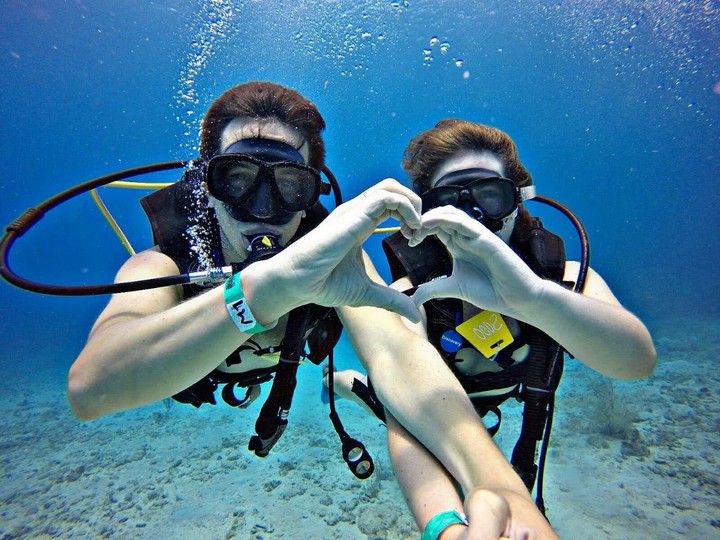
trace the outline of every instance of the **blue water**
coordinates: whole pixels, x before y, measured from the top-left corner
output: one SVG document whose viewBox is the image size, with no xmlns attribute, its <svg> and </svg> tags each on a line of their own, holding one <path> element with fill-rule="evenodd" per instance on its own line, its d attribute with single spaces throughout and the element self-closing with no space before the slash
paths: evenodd
<svg viewBox="0 0 720 540">
<path fill-rule="evenodd" d="M 541 194 L 558 199 L 573 209 L 585 224 L 592 243 L 592 265 L 610 283 L 620 300 L 653 328 L 679 326 L 692 317 L 720 318 L 719 188 L 720 154 L 720 7 L 717 2 L 629 1 L 375 1 L 362 3 L 309 1 L 72 1 L 10 0 L 4 4 L 0 35 L 0 148 L 4 173 L 0 188 L 0 222 L 7 225 L 27 208 L 79 182 L 122 169 L 156 162 L 195 157 L 198 122 L 208 105 L 226 88 L 251 79 L 270 80 L 292 86 L 314 101 L 327 119 L 328 162 L 349 198 L 387 176 L 405 180 L 399 162 L 408 138 L 445 117 L 461 117 L 495 125 L 511 134 Z M 51 213 L 17 243 L 10 262 L 20 275 L 43 282 L 77 284 L 110 282 L 126 254 L 87 196 Z M 6 374 L 64 373 L 76 355 L 106 298 L 58 298 L 28 293 L 0 284 L 3 313 L 0 365 Z M 151 245 L 150 233 L 137 203 L 138 191 L 103 191 L 103 196 L 136 249 Z M 566 234 L 570 254 L 577 256 L 576 241 L 563 221 L 534 205 L 550 226 Z M 372 255 L 381 262 L 377 237 L 367 245 Z"/>
<path fill-rule="evenodd" d="M 209 103 L 232 84 L 254 79 L 272 80 L 295 87 L 315 101 L 327 119 L 328 164 L 341 181 L 347 198 L 386 176 L 404 177 L 398 163 L 408 138 L 443 117 L 456 116 L 494 124 L 513 135 L 541 193 L 561 200 L 578 214 L 591 234 L 593 265 L 610 282 L 628 307 L 641 315 L 660 316 L 667 312 L 718 313 L 720 252 L 717 240 L 719 191 L 713 182 L 720 168 L 720 112 L 717 7 L 676 7 L 674 2 L 612 2 L 601 7 L 582 1 L 546 4 L 485 2 L 467 8 L 463 2 L 397 3 L 379 1 L 353 8 L 318 2 L 247 2 L 236 9 L 222 8 L 223 2 L 138 2 L 12 2 L 2 24 L 2 153 L 6 174 L 2 187 L 1 222 L 8 223 L 26 208 L 82 180 L 132 166 L 194 156 L 197 123 Z M 89 283 L 109 281 L 126 254 L 86 199 L 50 214 L 13 252 L 12 264 L 26 276 L 58 283 Z M 40 334 L 63 350 L 76 347 L 103 300 L 42 299 L 2 287 L 3 305 L 14 305 L 9 347 L 15 357 Z M 142 247 L 151 241 L 131 191 L 112 209 L 135 245 Z M 178 97 L 189 88 L 194 100 Z"/>
</svg>

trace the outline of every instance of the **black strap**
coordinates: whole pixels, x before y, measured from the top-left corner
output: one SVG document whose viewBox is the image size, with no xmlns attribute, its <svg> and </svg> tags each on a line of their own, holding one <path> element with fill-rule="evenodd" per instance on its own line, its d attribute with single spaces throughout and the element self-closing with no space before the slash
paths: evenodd
<svg viewBox="0 0 720 540">
<path fill-rule="evenodd" d="M 367 380 L 367 384 L 366 384 L 354 377 L 351 388 L 351 391 L 363 401 L 383 423 L 386 423 L 386 418 L 384 408 L 376 394 L 369 378 Z"/>
<path fill-rule="evenodd" d="M 261 388 L 259 384 L 247 386 L 245 395 L 243 399 L 238 399 L 234 392 L 235 383 L 229 383 L 224 386 L 221 394 L 224 401 L 231 406 L 245 409 L 261 394 Z"/>
<path fill-rule="evenodd" d="M 492 412 L 496 416 L 497 420 L 495 424 L 486 428 L 491 437 L 495 435 L 499 430 L 501 423 L 502 418 L 502 414 L 500 408 L 495 406 L 488 407 L 488 412 Z"/>
<path fill-rule="evenodd" d="M 177 401 L 199 407 L 203 404 L 217 405 L 214 393 L 221 384 L 246 388 L 259 385 L 271 380 L 277 367 L 273 367 L 261 368 L 245 372 L 235 373 L 215 370 L 188 388 L 172 396 Z M 230 406 L 238 406 L 225 398 L 225 387 L 223 393 L 223 398 Z M 226 391 L 232 392 L 232 389 Z"/>
<path fill-rule="evenodd" d="M 281 344 L 281 354 L 274 381 L 269 395 L 261 410 L 255 425 L 256 435 L 251 437 L 248 448 L 260 457 L 265 457 L 282 435 L 287 425 L 287 419 L 296 385 L 296 376 L 300 361 L 304 351 L 307 334 L 312 327 L 312 305 L 306 305 L 292 310 L 289 315 L 284 339 Z"/>
<path fill-rule="evenodd" d="M 535 461 L 537 446 L 548 429 L 549 412 L 554 399 L 554 394 L 562 373 L 563 351 L 561 347 L 542 331 L 533 328 L 530 337 L 531 356 L 528 360 L 528 373 L 522 392 L 522 398 L 524 402 L 523 419 L 520 436 L 512 454 L 511 463 L 529 490 L 534 486 L 538 471 Z M 545 513 L 542 495 L 538 490 L 537 504 L 541 511 Z"/>
<path fill-rule="evenodd" d="M 206 403 L 216 405 L 216 401 L 214 393 L 218 386 L 217 382 L 209 376 L 207 376 L 186 389 L 172 396 L 173 399 L 181 403 L 190 404 L 197 408 Z"/>
</svg>

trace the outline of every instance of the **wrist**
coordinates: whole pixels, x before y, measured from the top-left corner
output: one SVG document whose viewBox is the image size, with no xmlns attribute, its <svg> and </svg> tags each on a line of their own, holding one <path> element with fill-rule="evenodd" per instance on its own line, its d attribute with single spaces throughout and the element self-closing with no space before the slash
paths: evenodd
<svg viewBox="0 0 720 540">
<path fill-rule="evenodd" d="M 538 278 L 536 283 L 531 290 L 525 296 L 523 301 L 515 305 L 515 313 L 511 315 L 515 318 L 524 322 L 537 326 L 536 322 L 544 319 L 547 315 L 547 311 L 554 300 L 556 293 L 555 289 L 562 289 L 561 286 L 549 280 Z"/>
<path fill-rule="evenodd" d="M 461 525 L 466 527 L 468 523 L 464 515 L 456 510 L 442 512 L 436 515 L 427 523 L 425 528 L 422 533 L 421 540 L 438 540 L 445 531 L 450 527 L 456 525 Z"/>
<path fill-rule="evenodd" d="M 277 319 L 261 324 L 257 319 L 253 312 L 242 288 L 241 273 L 238 272 L 227 279 L 223 287 L 223 296 L 227 311 L 233 323 L 240 332 L 251 335 L 263 332 L 273 327 L 277 324 Z"/>
<path fill-rule="evenodd" d="M 264 326 L 269 323 L 272 327 L 276 321 L 296 306 L 291 302 L 292 297 L 285 284 L 281 273 L 277 271 L 278 266 L 272 264 L 272 260 L 256 262 L 243 269 L 240 275 L 241 286 L 245 297 L 258 323 Z"/>
</svg>

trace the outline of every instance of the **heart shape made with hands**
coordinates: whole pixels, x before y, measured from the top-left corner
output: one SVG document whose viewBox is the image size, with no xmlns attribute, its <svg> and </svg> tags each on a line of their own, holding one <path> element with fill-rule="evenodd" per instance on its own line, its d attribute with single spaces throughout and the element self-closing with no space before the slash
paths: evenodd
<svg viewBox="0 0 720 540">
<path fill-rule="evenodd" d="M 481 223 L 457 208 L 447 206 L 433 209 L 422 215 L 422 227 L 411 235 L 409 243 L 413 247 L 430 235 L 436 236 L 446 247 L 453 260 L 453 269 L 450 276 L 421 284 L 413 295 L 413 300 L 418 306 L 434 298 L 454 298 L 466 301 L 482 309 L 498 312 L 518 318 L 520 314 L 515 312 L 519 306 L 538 295 L 543 287 L 543 282 L 505 242 Z"/>
</svg>

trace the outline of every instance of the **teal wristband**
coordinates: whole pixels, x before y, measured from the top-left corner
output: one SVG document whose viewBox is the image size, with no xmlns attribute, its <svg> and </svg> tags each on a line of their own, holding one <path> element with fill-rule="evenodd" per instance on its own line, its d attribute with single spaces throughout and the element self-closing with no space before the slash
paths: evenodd
<svg viewBox="0 0 720 540">
<path fill-rule="evenodd" d="M 455 510 L 450 511 L 444 511 L 434 516 L 427 524 L 421 536 L 421 540 L 437 540 L 442 533 L 451 525 L 460 524 L 467 526 L 468 523 L 464 516 Z"/>
<path fill-rule="evenodd" d="M 268 329 L 259 324 L 252 313 L 243 294 L 239 271 L 226 280 L 224 287 L 224 300 L 230 317 L 237 328 L 242 332 L 250 335 L 263 332 Z"/>
</svg>

